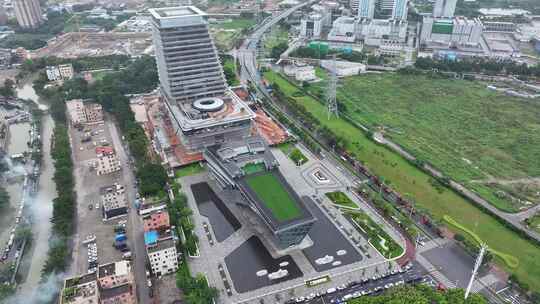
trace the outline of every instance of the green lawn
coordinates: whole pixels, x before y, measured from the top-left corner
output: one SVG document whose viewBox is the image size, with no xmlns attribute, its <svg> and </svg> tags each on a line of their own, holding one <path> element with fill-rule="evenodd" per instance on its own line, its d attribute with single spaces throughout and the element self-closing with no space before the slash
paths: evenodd
<svg viewBox="0 0 540 304">
<path fill-rule="evenodd" d="M 247 184 L 249 185 L 266 207 L 272 211 L 274 217 L 281 222 L 291 220 L 300 216 L 301 215 L 301 211 L 291 195 L 286 190 L 279 180 L 270 172 L 265 174 L 247 177 L 246 180 Z"/>
<path fill-rule="evenodd" d="M 370 244 L 376 248 L 386 259 L 394 258 L 400 256 L 403 252 L 403 248 L 398 244 L 376 223 L 371 219 L 368 215 L 361 211 L 352 211 L 347 213 L 355 223 L 360 227 L 356 227 L 364 232 L 367 236 Z"/>
<path fill-rule="evenodd" d="M 449 190 L 438 192 L 429 181 L 430 177 L 406 161 L 398 155 L 379 145 L 367 139 L 363 132 L 344 120 L 335 118 L 328 120 L 325 107 L 319 102 L 308 96 L 302 96 L 294 99 L 306 106 L 307 110 L 317 117 L 321 124 L 349 139 L 350 143 L 348 149 L 354 154 L 356 158 L 366 163 L 373 173 L 383 177 L 391 186 L 404 195 L 409 194 L 413 196 L 418 206 L 427 210 L 437 219 L 441 219 L 445 214 L 460 221 L 466 227 L 471 229 L 485 241 L 490 247 L 503 252 L 512 247 L 512 252 L 520 261 L 520 266 L 514 270 L 507 268 L 516 274 L 520 279 L 529 284 L 532 290 L 540 290 L 540 258 L 540 248 L 513 232 L 460 196 Z M 298 90 L 285 79 L 272 72 L 266 72 L 265 77 L 271 82 L 277 82 L 283 92 L 291 96 Z"/>
<path fill-rule="evenodd" d="M 428 161 L 447 175 L 475 190 L 501 210 L 512 212 L 518 211 L 524 205 L 518 198 L 540 202 L 540 195 L 535 198 L 521 196 L 518 191 L 510 192 L 497 183 L 488 185 L 487 180 L 490 176 L 504 180 L 540 176 L 540 108 L 534 103 L 487 90 L 484 83 L 431 78 L 426 76 L 403 75 L 386 73 L 350 77 L 343 79 L 338 90 L 337 99 L 345 104 L 346 112 L 352 119 L 375 130 L 381 126 L 385 127 L 386 135 L 422 160 Z M 326 88 L 323 82 L 309 87 L 314 92 L 323 92 Z"/>
<path fill-rule="evenodd" d="M 346 194 L 340 191 L 336 191 L 334 192 L 329 192 L 325 194 L 333 203 L 342 206 L 352 208 L 358 208 L 358 205 L 351 200 Z"/>
<path fill-rule="evenodd" d="M 213 25 L 214 27 L 224 29 L 237 29 L 241 30 L 245 28 L 248 28 L 252 26 L 256 23 L 254 19 L 250 18 L 238 18 L 236 19 L 232 19 Z"/>
<path fill-rule="evenodd" d="M 176 178 L 180 178 L 183 177 L 197 174 L 202 172 L 205 171 L 205 167 L 203 165 L 202 167 L 200 163 L 196 163 L 188 165 L 175 170 L 175 174 Z"/>
</svg>

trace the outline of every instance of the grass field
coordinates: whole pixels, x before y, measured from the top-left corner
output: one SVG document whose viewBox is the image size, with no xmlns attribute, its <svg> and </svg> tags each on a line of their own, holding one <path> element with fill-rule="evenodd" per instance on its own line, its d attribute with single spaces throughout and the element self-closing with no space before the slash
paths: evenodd
<svg viewBox="0 0 540 304">
<path fill-rule="evenodd" d="M 254 19 L 250 18 L 238 18 L 234 19 L 231 19 L 214 25 L 216 27 L 224 29 L 237 29 L 241 30 L 245 28 L 248 28 L 252 26 L 256 23 Z"/>
<path fill-rule="evenodd" d="M 482 211 L 460 196 L 449 190 L 439 192 L 430 182 L 430 177 L 396 154 L 366 138 L 363 132 L 344 120 L 335 118 L 328 120 L 325 107 L 318 101 L 308 96 L 301 96 L 294 99 L 304 105 L 323 125 L 347 138 L 351 141 L 348 148 L 358 159 L 366 163 L 373 173 L 383 177 L 394 189 L 403 194 L 408 194 L 414 197 L 417 206 L 426 209 L 436 218 L 440 220 L 445 214 L 459 220 L 462 225 L 472 230 L 487 243 L 490 247 L 503 252 L 508 248 L 512 248 L 512 254 L 521 261 L 517 269 L 510 269 L 499 260 L 504 267 L 517 275 L 520 279 L 529 284 L 532 290 L 540 290 L 540 258 L 540 247 L 524 239 Z M 272 83 L 277 83 L 283 92 L 290 96 L 299 91 L 285 79 L 272 72 L 266 72 L 265 77 Z"/>
<path fill-rule="evenodd" d="M 333 203 L 342 206 L 356 209 L 357 207 L 358 209 L 358 205 L 351 200 L 346 194 L 340 191 L 337 191 L 333 192 L 329 192 L 325 194 Z"/>
<path fill-rule="evenodd" d="M 519 211 L 525 200 L 540 202 L 540 196 L 532 197 L 521 196 L 519 191 L 511 191 L 497 182 L 488 184 L 491 178 L 506 180 L 540 176 L 540 108 L 536 104 L 487 90 L 484 84 L 476 82 L 441 79 L 435 79 L 423 76 L 385 74 L 351 77 L 344 79 L 338 91 L 338 100 L 345 104 L 346 112 L 351 118 L 375 130 L 385 127 L 385 135 L 411 152 L 420 159 L 431 163 L 445 174 L 475 190 L 501 210 L 512 212 Z M 324 84 L 312 85 L 312 90 L 325 90 Z"/>
<path fill-rule="evenodd" d="M 271 210 L 276 219 L 281 222 L 291 220 L 300 216 L 301 215 L 301 211 L 291 195 L 286 190 L 278 179 L 270 172 L 265 174 L 247 177 L 246 182 L 256 194 L 267 208 Z"/>
<path fill-rule="evenodd" d="M 175 171 L 175 177 L 178 178 L 197 174 L 202 172 L 205 171 L 205 167 L 200 165 L 199 163 L 195 163 L 180 168 L 176 170 Z"/>
</svg>

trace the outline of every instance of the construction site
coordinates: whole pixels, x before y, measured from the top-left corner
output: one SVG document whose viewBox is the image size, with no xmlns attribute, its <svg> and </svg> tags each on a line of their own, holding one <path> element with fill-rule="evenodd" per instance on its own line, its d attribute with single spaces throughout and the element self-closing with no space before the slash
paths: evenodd
<svg viewBox="0 0 540 304">
<path fill-rule="evenodd" d="M 145 54 L 152 54 L 153 52 L 151 33 L 141 32 L 82 32 L 71 32 L 55 37 L 48 41 L 45 47 L 29 52 L 30 58 L 38 58 L 52 56 L 67 58 L 73 58 L 89 56 L 92 57 L 111 55 L 120 55 L 139 56 Z"/>
</svg>

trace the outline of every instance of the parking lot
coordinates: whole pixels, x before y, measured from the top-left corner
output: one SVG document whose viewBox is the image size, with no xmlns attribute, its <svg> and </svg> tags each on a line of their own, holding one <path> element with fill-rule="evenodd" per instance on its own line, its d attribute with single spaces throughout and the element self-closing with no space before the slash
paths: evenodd
<svg viewBox="0 0 540 304">
<path fill-rule="evenodd" d="M 122 260 L 123 253 L 113 247 L 116 226 L 124 222 L 127 227 L 126 235 L 130 235 L 126 217 L 119 218 L 104 222 L 102 215 L 100 189 L 117 183 L 124 186 L 121 171 L 111 174 L 98 176 L 90 165 L 96 157 L 95 148 L 102 145 L 112 145 L 112 140 L 107 125 L 102 123 L 92 126 L 87 126 L 80 130 L 70 127 L 69 131 L 74 159 L 74 172 L 76 180 L 77 204 L 77 231 L 74 237 L 75 245 L 73 255 L 74 262 L 71 270 L 72 274 L 78 274 L 85 273 L 95 265 Z M 86 134 L 91 134 L 91 138 L 86 141 L 81 141 Z"/>
</svg>

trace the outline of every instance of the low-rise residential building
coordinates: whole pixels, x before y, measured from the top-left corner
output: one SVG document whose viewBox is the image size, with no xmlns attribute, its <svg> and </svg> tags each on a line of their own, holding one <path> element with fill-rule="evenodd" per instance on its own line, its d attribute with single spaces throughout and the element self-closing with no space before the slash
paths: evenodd
<svg viewBox="0 0 540 304">
<path fill-rule="evenodd" d="M 61 79 L 60 71 L 59 70 L 57 66 L 47 66 L 46 69 L 46 74 L 49 81 L 56 81 Z"/>
<path fill-rule="evenodd" d="M 73 99 L 75 100 L 70 100 L 66 102 L 66 106 L 69 118 L 72 124 L 77 125 L 79 125 L 86 122 L 85 107 L 83 102 L 82 99 Z"/>
<path fill-rule="evenodd" d="M 61 64 L 63 65 L 53 66 L 47 66 L 46 69 L 46 74 L 49 81 L 67 80 L 73 78 L 74 74 L 74 72 L 73 68 L 71 64 Z"/>
<path fill-rule="evenodd" d="M 170 228 L 170 221 L 168 212 L 159 210 L 159 211 L 153 213 L 145 216 L 143 218 L 144 232 L 148 232 L 149 231 L 154 230 L 158 231 L 163 230 Z"/>
<path fill-rule="evenodd" d="M 178 268 L 178 259 L 175 239 L 172 234 L 171 230 L 162 231 L 150 230 L 144 234 L 145 243 L 148 257 L 153 275 L 160 276 L 176 272 Z"/>
<path fill-rule="evenodd" d="M 95 149 L 97 160 L 96 158 L 95 166 L 96 172 L 98 176 L 100 175 L 109 174 L 121 170 L 121 166 L 118 157 L 115 152 L 114 148 L 109 146 L 100 146 Z"/>
<path fill-rule="evenodd" d="M 86 104 L 84 109 L 87 122 L 87 123 L 91 124 L 100 123 L 104 121 L 102 106 L 99 104 L 93 103 L 89 103 L 87 104 Z"/>
<path fill-rule="evenodd" d="M 63 65 L 58 65 L 59 74 L 63 80 L 70 79 L 72 79 L 74 75 L 74 72 L 72 64 L 61 64 Z"/>
<path fill-rule="evenodd" d="M 66 102 L 66 106 L 68 113 L 69 118 L 73 125 L 88 124 L 94 124 L 103 122 L 103 112 L 101 104 L 91 103 L 85 103 L 80 99 L 75 99 Z"/>
<path fill-rule="evenodd" d="M 101 265 L 99 266 L 97 272 L 98 282 L 101 289 L 100 298 L 102 304 L 114 304 L 118 303 L 125 304 L 133 304 L 137 303 L 134 279 L 129 261 L 122 261 Z"/>
<path fill-rule="evenodd" d="M 128 204 L 125 192 L 124 186 L 117 184 L 111 186 L 102 188 L 100 191 L 101 195 L 102 205 L 103 219 L 108 220 L 127 215 L 128 209 Z"/>
<path fill-rule="evenodd" d="M 86 274 L 69 278 L 64 281 L 64 285 L 60 297 L 59 304 L 94 304 L 99 303 L 100 292 L 97 280 L 97 275 L 94 271 L 93 273 Z"/>
</svg>

